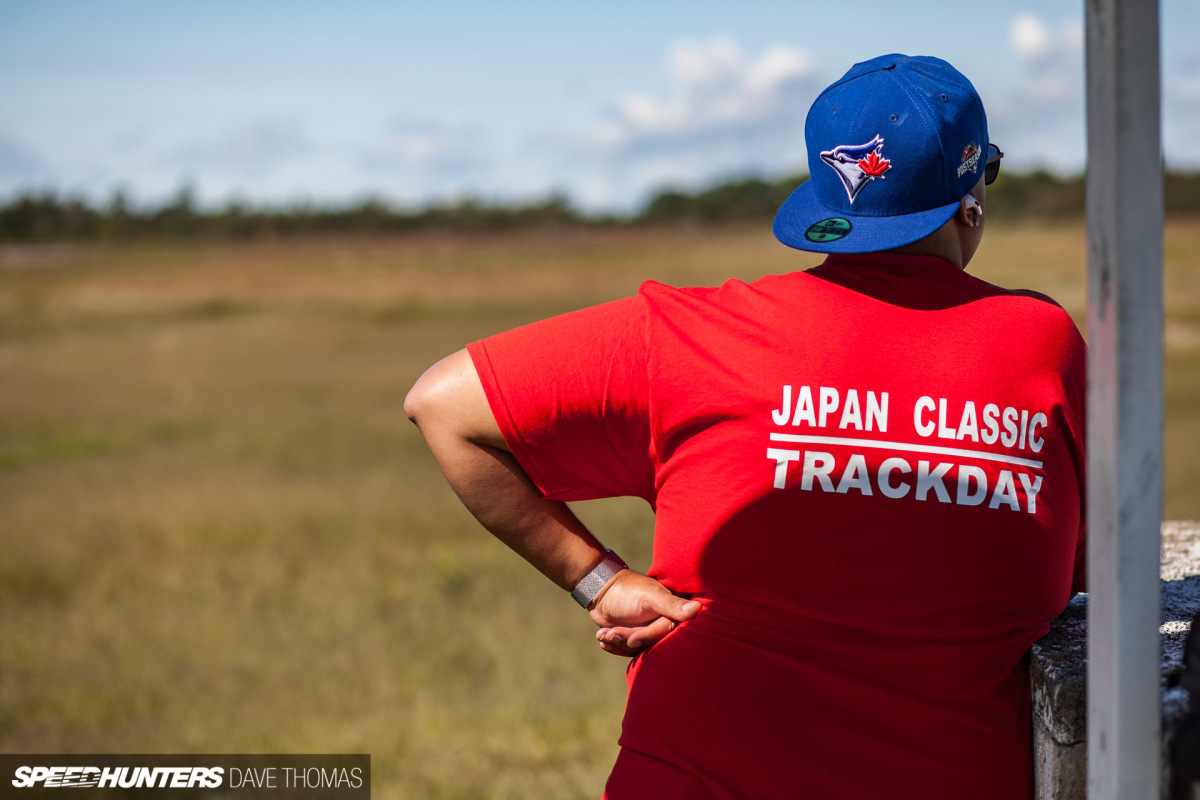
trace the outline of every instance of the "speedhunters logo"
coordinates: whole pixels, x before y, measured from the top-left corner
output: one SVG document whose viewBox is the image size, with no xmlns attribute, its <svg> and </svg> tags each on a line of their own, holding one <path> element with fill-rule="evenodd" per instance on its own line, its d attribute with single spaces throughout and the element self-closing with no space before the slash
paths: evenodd
<svg viewBox="0 0 1200 800">
<path fill-rule="evenodd" d="M 31 788 L 40 785 L 50 788 L 219 788 L 223 785 L 224 768 L 220 767 L 133 767 L 110 767 L 103 769 L 92 766 L 65 766 L 39 767 L 21 766 L 16 769 L 12 785 L 17 788 Z"/>
<path fill-rule="evenodd" d="M 370 800 L 370 755 L 107 755 L 0 755 L 0 788 L 12 785 L 0 792 L 0 796 L 32 799 L 44 796 L 80 795 L 69 790 L 83 790 L 86 797 L 133 797 L 142 800 L 189 797 L 199 800 L 267 798 L 271 800 Z"/>
</svg>

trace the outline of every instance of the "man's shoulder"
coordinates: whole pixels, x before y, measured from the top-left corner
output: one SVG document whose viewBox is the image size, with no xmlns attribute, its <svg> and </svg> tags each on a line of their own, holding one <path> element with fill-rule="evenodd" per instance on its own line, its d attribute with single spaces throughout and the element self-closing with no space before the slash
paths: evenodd
<svg viewBox="0 0 1200 800">
<path fill-rule="evenodd" d="M 1028 298 L 1049 306 L 1055 309 L 1063 310 L 1061 305 L 1053 298 L 1043 293 L 1029 289 L 1004 289 L 1003 291 L 1010 296 Z"/>
<path fill-rule="evenodd" d="M 1066 312 L 1061 305 L 1052 297 L 1036 290 L 1020 288 L 1008 288 L 991 283 L 979 277 L 964 272 L 964 277 L 975 281 L 983 293 L 995 296 L 1013 298 L 1019 302 L 1023 298 L 1033 302 L 1028 305 L 1034 309 L 1044 306 L 1041 310 L 1051 315 L 1055 315 Z"/>
<path fill-rule="evenodd" d="M 766 275 L 750 281 L 732 278 L 716 285 L 673 286 L 654 280 L 644 280 L 639 289 L 639 295 L 653 303 L 687 302 L 717 304 L 759 300 L 795 286 L 812 282 L 804 272 L 793 272 L 780 275 Z"/>
<path fill-rule="evenodd" d="M 1080 346 L 1084 346 L 1082 335 L 1075 321 L 1067 310 L 1052 298 L 1042 293 L 1030 290 L 1017 290 L 1017 296 L 1029 298 L 1029 304 L 1043 316 L 1048 323 L 1060 329 L 1066 335 L 1077 342 Z"/>
<path fill-rule="evenodd" d="M 993 296 L 1006 299 L 1025 316 L 1036 321 L 1040 324 L 1052 326 L 1082 339 L 1077 326 L 1067 310 L 1053 298 L 1046 294 L 1035 290 L 1019 288 L 1004 288 L 981 281 L 995 292 Z"/>
</svg>

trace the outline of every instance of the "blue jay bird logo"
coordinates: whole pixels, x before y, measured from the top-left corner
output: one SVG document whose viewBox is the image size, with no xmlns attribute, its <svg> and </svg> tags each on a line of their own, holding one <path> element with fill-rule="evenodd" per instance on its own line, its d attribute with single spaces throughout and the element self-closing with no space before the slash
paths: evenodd
<svg viewBox="0 0 1200 800">
<path fill-rule="evenodd" d="M 882 178 L 891 168 L 890 160 L 882 157 L 883 138 L 877 134 L 871 141 L 860 145 L 843 145 L 820 153 L 821 160 L 834 169 L 845 187 L 850 202 L 852 205 L 857 195 L 868 183 L 876 178 Z"/>
</svg>

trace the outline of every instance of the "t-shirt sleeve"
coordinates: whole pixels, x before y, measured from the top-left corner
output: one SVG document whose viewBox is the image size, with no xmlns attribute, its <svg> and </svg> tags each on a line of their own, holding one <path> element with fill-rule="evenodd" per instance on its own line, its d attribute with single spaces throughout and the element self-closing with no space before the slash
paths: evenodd
<svg viewBox="0 0 1200 800">
<path fill-rule="evenodd" d="M 467 346 L 493 413 L 510 451 L 544 496 L 556 500 L 578 500 L 618 496 L 638 496 L 654 503 L 654 471 L 650 449 L 649 394 L 647 375 L 646 315 L 642 298 L 633 297 L 573 312 L 498 334 Z"/>
</svg>

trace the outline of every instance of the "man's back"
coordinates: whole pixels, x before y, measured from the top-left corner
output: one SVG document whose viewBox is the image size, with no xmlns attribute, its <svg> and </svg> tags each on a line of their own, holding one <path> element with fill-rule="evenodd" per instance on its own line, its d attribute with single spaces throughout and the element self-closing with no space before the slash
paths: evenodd
<svg viewBox="0 0 1200 800">
<path fill-rule="evenodd" d="M 551 320 L 474 345 L 485 387 L 525 439 L 517 458 L 537 465 L 539 487 L 551 498 L 577 499 L 605 494 L 641 494 L 656 505 L 655 556 L 649 574 L 676 591 L 700 599 L 704 608 L 633 663 L 620 760 L 609 784 L 610 797 L 637 797 L 666 773 L 684 797 L 734 786 L 745 797 L 830 796 L 1021 797 L 1029 788 L 1029 690 L 1023 655 L 1068 600 L 1079 539 L 1084 346 L 1070 318 L 1053 303 L 990 286 L 937 259 L 918 256 L 839 256 L 812 271 L 701 290 L 645 284 L 638 299 Z M 586 347 L 577 348 L 579 324 L 592 333 Z M 630 426 L 624 420 L 645 415 L 648 427 Z M 527 433 L 540 424 L 548 436 Z"/>
</svg>

